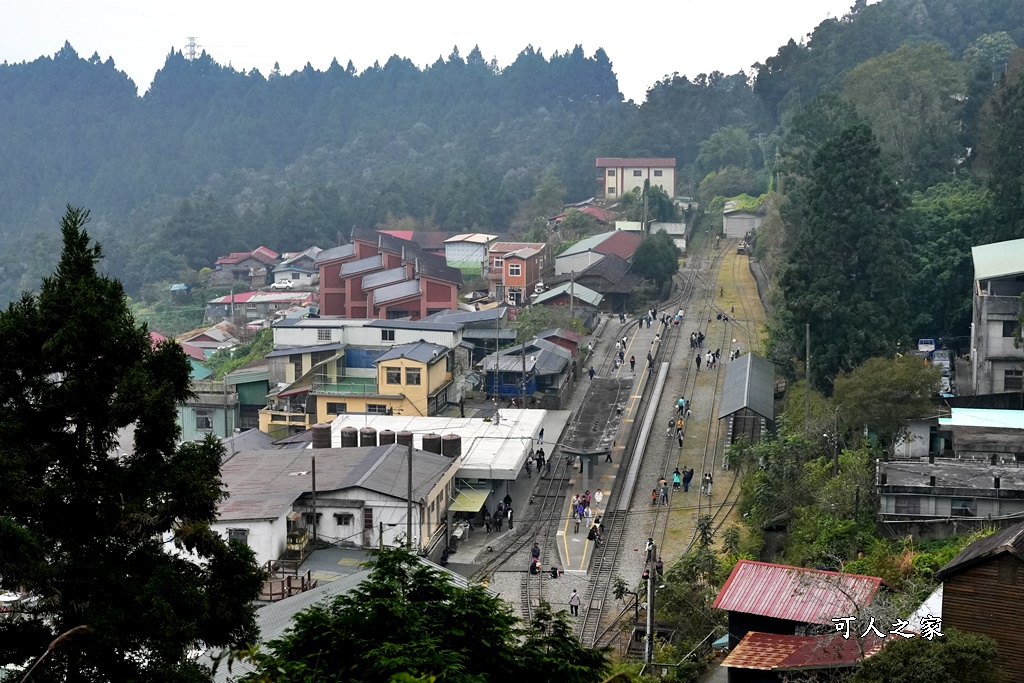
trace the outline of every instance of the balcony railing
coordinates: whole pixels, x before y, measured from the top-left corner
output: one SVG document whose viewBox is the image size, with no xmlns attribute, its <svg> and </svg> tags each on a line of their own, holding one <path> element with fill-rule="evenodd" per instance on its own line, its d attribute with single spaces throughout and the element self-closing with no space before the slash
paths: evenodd
<svg viewBox="0 0 1024 683">
<path fill-rule="evenodd" d="M 313 376 L 311 389 L 314 394 L 345 395 L 378 395 L 378 385 L 375 377 L 356 377 L 350 376 L 332 377 L 327 375 L 320 374 Z"/>
</svg>

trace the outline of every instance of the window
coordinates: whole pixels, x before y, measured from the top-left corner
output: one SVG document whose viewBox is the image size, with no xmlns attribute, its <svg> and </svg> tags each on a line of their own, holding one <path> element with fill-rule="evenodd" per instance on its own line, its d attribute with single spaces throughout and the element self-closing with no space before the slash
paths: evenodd
<svg viewBox="0 0 1024 683">
<path fill-rule="evenodd" d="M 963 517 L 975 517 L 977 513 L 977 505 L 975 500 L 964 498 L 951 498 L 951 515 Z"/>
<path fill-rule="evenodd" d="M 607 172 L 607 176 L 610 177 L 615 177 L 616 173 L 614 169 L 608 169 Z"/>
<path fill-rule="evenodd" d="M 352 524 L 354 520 L 354 516 L 349 513 L 335 513 L 334 515 L 336 522 L 339 526 L 347 526 Z"/>
<path fill-rule="evenodd" d="M 372 508 L 363 508 L 363 530 L 373 530 L 374 526 L 373 517 L 373 512 Z"/>
<path fill-rule="evenodd" d="M 310 512 L 306 512 L 302 514 L 302 519 L 307 528 L 315 525 L 319 526 L 320 519 L 322 518 L 322 513 L 315 513 L 315 524 L 314 521 L 314 513 Z"/>
<path fill-rule="evenodd" d="M 395 341 L 395 330 L 387 329 L 383 329 L 381 332 L 381 341 Z"/>
<path fill-rule="evenodd" d="M 920 498 L 916 496 L 895 496 L 895 514 L 914 515 L 920 514 Z"/>
<path fill-rule="evenodd" d="M 303 370 L 302 369 L 302 354 L 291 354 L 289 358 L 288 362 L 292 365 L 294 374 L 294 379 L 298 379 L 302 374 Z"/>
<path fill-rule="evenodd" d="M 1017 330 L 1018 322 L 1014 320 L 1007 320 L 1002 322 L 1002 336 L 1005 338 L 1009 338 L 1014 337 L 1015 330 Z"/>
<path fill-rule="evenodd" d="M 406 385 L 415 385 L 417 386 L 421 384 L 421 370 L 418 368 L 406 368 Z"/>
<path fill-rule="evenodd" d="M 1004 373 L 1004 391 L 1019 391 L 1024 390 L 1024 371 L 1020 370 L 1006 370 Z"/>
<path fill-rule="evenodd" d="M 322 342 L 327 342 L 331 341 L 331 329 L 317 329 L 317 341 Z"/>
<path fill-rule="evenodd" d="M 616 193 L 615 187 L 613 186 L 608 186 L 607 189 L 607 194 L 612 195 Z"/>
<path fill-rule="evenodd" d="M 385 383 L 391 385 L 401 385 L 401 367 L 385 367 Z"/>
<path fill-rule="evenodd" d="M 244 307 L 248 310 L 256 310 L 257 308 L 257 304 L 255 303 L 246 303 Z"/>
<path fill-rule="evenodd" d="M 294 272 L 292 273 L 291 274 L 291 279 L 294 281 L 298 281 L 300 278 L 300 273 Z"/>
<path fill-rule="evenodd" d="M 196 421 L 196 431 L 212 431 L 213 427 L 212 411 L 203 409 L 195 411 Z"/>
<path fill-rule="evenodd" d="M 328 414 L 337 415 L 343 414 L 347 412 L 347 404 L 342 402 L 326 402 L 326 410 Z"/>
<path fill-rule="evenodd" d="M 372 414 L 388 414 L 388 407 L 384 404 L 366 404 L 366 412 Z"/>
<path fill-rule="evenodd" d="M 392 320 L 397 319 L 401 319 L 409 317 L 409 312 L 406 310 L 387 310 L 387 318 Z"/>
<path fill-rule="evenodd" d="M 654 170 L 653 173 L 654 177 L 662 177 L 664 171 L 660 170 Z"/>
<path fill-rule="evenodd" d="M 495 257 L 494 260 L 494 267 L 497 269 L 503 268 L 504 260 L 502 257 Z"/>
<path fill-rule="evenodd" d="M 508 273 L 510 277 L 518 277 L 522 275 L 522 264 L 517 263 L 509 264 Z"/>
<path fill-rule="evenodd" d="M 248 533 L 248 529 L 228 529 L 227 532 L 229 542 L 236 541 L 247 545 Z"/>
<path fill-rule="evenodd" d="M 639 177 L 642 176 L 642 171 L 640 170 L 634 170 L 633 172 L 633 176 L 635 177 Z"/>
<path fill-rule="evenodd" d="M 1006 585 L 1015 585 L 1018 581 L 1020 559 L 1008 553 L 998 558 L 997 573 L 997 580 L 999 584 Z"/>
</svg>

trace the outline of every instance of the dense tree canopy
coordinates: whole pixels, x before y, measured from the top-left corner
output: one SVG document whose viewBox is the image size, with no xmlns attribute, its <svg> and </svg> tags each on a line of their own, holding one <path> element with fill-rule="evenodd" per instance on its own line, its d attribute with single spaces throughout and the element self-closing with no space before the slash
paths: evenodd
<svg viewBox="0 0 1024 683">
<path fill-rule="evenodd" d="M 667 233 L 659 232 L 644 238 L 634 254 L 631 266 L 631 271 L 662 286 L 669 281 L 677 271 L 679 266 L 678 262 L 681 252 Z"/>
<path fill-rule="evenodd" d="M 224 541 L 209 528 L 224 493 L 219 478 L 223 447 L 215 441 L 177 446 L 176 406 L 190 395 L 190 364 L 179 346 L 169 342 L 153 347 L 147 329 L 134 324 L 120 283 L 97 272 L 101 251 L 84 229 L 89 212 L 69 208 L 61 224 L 64 246 L 55 274 L 45 279 L 38 295 L 26 295 L 0 314 L 0 351 L 4 358 L 0 388 L 0 423 L 5 428 L 0 450 L 0 574 L 6 587 L 22 587 L 37 599 L 19 619 L 0 621 L 0 663 L 24 664 L 42 654 L 57 635 L 84 625 L 90 632 L 52 652 L 32 676 L 39 681 L 200 682 L 209 678 L 187 655 L 201 643 L 224 646 L 244 644 L 255 637 L 253 601 L 263 580 L 248 547 Z M 127 428 L 135 446 L 120 446 L 118 439 Z"/>
<path fill-rule="evenodd" d="M 502 598 L 475 584 L 463 589 L 404 549 L 385 549 L 376 555 L 370 577 L 350 592 L 299 613 L 290 631 L 254 655 L 258 670 L 244 679 L 250 683 L 295 683 L 304 681 L 377 683 L 399 673 L 436 677 L 436 681 L 481 682 L 496 680 L 528 680 L 542 672 L 545 679 L 577 683 L 596 681 L 608 668 L 605 651 L 583 647 L 573 635 L 565 612 L 553 613 L 545 603 L 525 629 Z"/>
<path fill-rule="evenodd" d="M 852 368 L 872 356 L 895 354 L 909 329 L 905 265 L 910 252 L 901 215 L 905 200 L 885 170 L 878 146 L 868 126 L 855 125 L 826 142 L 814 157 L 812 175 L 792 198 L 794 208 L 789 236 L 789 255 L 779 282 L 785 304 L 771 327 L 772 350 L 780 359 L 803 358 L 804 325 L 810 323 L 812 335 L 811 383 L 831 392 L 831 381 L 839 371 Z"/>
</svg>

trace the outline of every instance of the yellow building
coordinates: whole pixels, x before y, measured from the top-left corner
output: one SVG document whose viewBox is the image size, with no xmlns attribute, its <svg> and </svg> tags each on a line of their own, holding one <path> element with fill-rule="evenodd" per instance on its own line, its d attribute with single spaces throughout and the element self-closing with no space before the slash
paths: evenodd
<svg viewBox="0 0 1024 683">
<path fill-rule="evenodd" d="M 374 374 L 346 366 L 346 348 L 297 350 L 293 354 L 278 356 L 288 365 L 282 370 L 287 383 L 268 395 L 268 406 L 260 412 L 260 430 L 279 438 L 302 431 L 319 422 L 329 422 L 339 415 L 349 413 L 396 414 L 411 416 L 428 416 L 437 414 L 449 401 L 448 393 L 453 387 L 453 352 L 444 346 L 423 341 L 391 347 L 373 360 Z M 366 349 L 351 349 L 349 355 L 366 354 Z"/>
</svg>

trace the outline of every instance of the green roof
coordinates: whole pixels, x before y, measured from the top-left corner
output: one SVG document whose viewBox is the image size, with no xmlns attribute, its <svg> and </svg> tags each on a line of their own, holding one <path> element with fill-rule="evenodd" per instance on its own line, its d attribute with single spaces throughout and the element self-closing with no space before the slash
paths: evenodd
<svg viewBox="0 0 1024 683">
<path fill-rule="evenodd" d="M 985 280 L 1024 274 L 1024 239 L 1018 239 L 972 247 L 975 280 Z"/>
<path fill-rule="evenodd" d="M 573 284 L 565 283 L 544 292 L 532 303 L 539 304 L 557 297 L 563 294 L 569 294 L 571 286 L 573 290 L 572 293 L 573 297 L 593 306 L 599 306 L 603 299 L 603 295 L 578 283 Z"/>
</svg>

